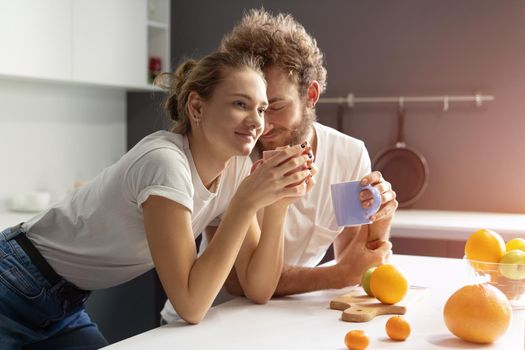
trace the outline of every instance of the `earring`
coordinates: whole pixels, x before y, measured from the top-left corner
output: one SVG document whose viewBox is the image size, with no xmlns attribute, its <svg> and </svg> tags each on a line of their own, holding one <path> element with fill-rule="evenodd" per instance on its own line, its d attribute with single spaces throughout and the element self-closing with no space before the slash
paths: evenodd
<svg viewBox="0 0 525 350">
<path fill-rule="evenodd" d="M 194 117 L 194 120 L 196 127 L 199 127 L 200 123 L 200 118 Z"/>
</svg>

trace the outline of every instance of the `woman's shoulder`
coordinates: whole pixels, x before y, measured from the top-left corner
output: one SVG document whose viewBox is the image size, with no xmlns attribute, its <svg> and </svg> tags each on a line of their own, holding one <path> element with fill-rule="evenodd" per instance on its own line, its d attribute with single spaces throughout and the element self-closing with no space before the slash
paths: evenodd
<svg viewBox="0 0 525 350">
<path fill-rule="evenodd" d="M 187 142 L 183 135 L 177 134 L 167 131 L 158 131 L 145 137 L 126 153 L 122 160 L 125 162 L 126 174 L 130 169 L 137 168 L 147 168 L 151 171 L 159 171 L 161 168 L 165 171 L 176 169 L 190 171 L 189 161 L 185 150 Z"/>
<path fill-rule="evenodd" d="M 185 150 L 187 147 L 187 139 L 182 135 L 173 133 L 169 131 L 161 130 L 146 136 L 142 139 L 133 147 L 127 152 L 131 157 L 136 159 L 141 157 L 156 150 L 165 150 L 168 154 L 171 151 L 185 157 Z M 167 153 L 165 152 L 153 152 L 156 153 Z"/>
<path fill-rule="evenodd" d="M 146 136 L 139 141 L 132 149 L 132 150 L 136 148 L 143 149 L 152 149 L 165 147 L 168 148 L 184 150 L 185 146 L 185 139 L 184 135 L 174 133 L 169 131 L 164 130 L 160 130 Z"/>
</svg>

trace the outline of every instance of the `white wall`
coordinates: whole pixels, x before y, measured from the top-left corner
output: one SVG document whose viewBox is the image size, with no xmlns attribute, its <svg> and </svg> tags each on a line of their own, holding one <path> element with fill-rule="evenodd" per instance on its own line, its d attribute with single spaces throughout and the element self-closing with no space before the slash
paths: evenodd
<svg viewBox="0 0 525 350">
<path fill-rule="evenodd" d="M 5 210 L 7 198 L 15 194 L 39 190 L 50 191 L 54 200 L 64 195 L 76 180 L 88 180 L 104 168 L 119 159 L 126 150 L 126 96 L 123 90 L 94 87 L 83 87 L 72 85 L 63 85 L 34 81 L 12 81 L 0 79 L 0 211 Z"/>
</svg>

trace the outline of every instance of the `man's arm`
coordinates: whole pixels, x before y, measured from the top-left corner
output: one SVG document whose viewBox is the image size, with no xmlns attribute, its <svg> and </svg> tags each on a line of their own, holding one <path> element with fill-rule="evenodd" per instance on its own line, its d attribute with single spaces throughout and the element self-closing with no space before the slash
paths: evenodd
<svg viewBox="0 0 525 350">
<path fill-rule="evenodd" d="M 358 283 L 363 271 L 359 271 L 360 266 L 380 265 L 388 257 L 391 246 L 389 240 L 392 221 L 394 213 L 397 207 L 397 202 L 390 183 L 384 180 L 380 172 L 375 171 L 362 178 L 362 185 L 370 183 L 380 191 L 382 204 L 379 210 L 371 219 L 374 223 L 355 227 L 346 227 L 336 238 L 333 245 L 336 265 L 331 266 L 310 268 L 284 265 L 283 271 L 274 295 L 287 295 L 326 289 L 340 288 Z M 361 191 L 361 199 L 364 206 L 370 206 L 372 198 L 370 191 Z M 358 237 L 366 237 L 365 241 L 361 241 Z M 382 256 L 378 256 L 381 252 L 387 252 Z"/>
<path fill-rule="evenodd" d="M 336 264 L 331 266 L 305 267 L 285 265 L 280 279 L 274 295 L 281 296 L 328 289 L 336 289 L 343 288 L 349 285 L 346 280 L 340 276 L 341 270 Z M 361 227 L 347 227 L 339 234 L 334 242 L 334 257 L 337 263 L 340 261 L 343 251 L 355 237 Z"/>
<path fill-rule="evenodd" d="M 334 252 L 334 257 L 336 261 L 339 261 L 342 253 L 354 238 L 357 230 L 362 230 L 367 233 L 367 248 L 374 250 L 382 243 L 380 242 L 388 241 L 390 236 L 390 230 L 392 218 L 390 217 L 375 223 L 358 227 L 347 227 L 337 236 L 333 244 Z"/>
<path fill-rule="evenodd" d="M 354 227 L 345 229 L 347 233 L 343 237 L 356 237 L 353 239 L 345 239 L 346 246 L 337 253 L 339 257 L 337 263 L 331 266 L 308 267 L 292 266 L 284 265 L 274 296 L 283 296 L 327 289 L 337 289 L 352 285 L 359 283 L 362 273 L 369 267 L 373 265 L 379 265 L 387 254 L 391 246 L 389 242 L 379 242 L 375 249 L 369 249 L 366 247 L 368 231 Z M 234 269 L 233 269 L 225 283 L 226 290 L 233 295 L 241 296 L 244 294 Z M 207 228 L 206 233 L 209 240 L 213 234 L 213 229 Z"/>
<path fill-rule="evenodd" d="M 336 238 L 333 243 L 334 254 L 334 258 L 336 262 L 340 261 L 341 257 L 342 257 L 342 253 L 355 237 L 356 233 L 361 229 L 365 230 L 368 229 L 364 226 L 354 226 L 352 227 L 346 227 Z"/>
<path fill-rule="evenodd" d="M 337 269 L 332 266 L 308 268 L 309 267 L 292 266 L 284 265 L 274 296 L 281 296 L 302 293 L 319 290 L 337 288 L 341 288 L 346 286 L 342 284 L 340 276 L 338 276 Z M 225 283 L 225 288 L 230 294 L 238 296 L 244 296 L 244 292 L 241 287 L 234 267 L 228 277 Z M 217 227 L 206 227 L 205 233 L 208 243 L 212 240 Z"/>
<path fill-rule="evenodd" d="M 340 277 L 336 272 L 334 266 L 318 267 L 311 268 L 295 266 L 290 266 L 284 265 L 282 273 L 279 282 L 273 296 L 282 296 L 303 293 L 320 290 L 329 289 L 337 289 L 345 287 Z M 225 283 L 225 287 L 229 294 L 237 296 L 244 296 L 244 292 L 241 287 L 234 269 L 233 269 Z"/>
<path fill-rule="evenodd" d="M 377 171 L 375 171 L 361 178 L 361 185 L 371 184 L 381 193 L 381 205 L 377 213 L 371 217 L 372 224 L 362 226 L 368 231 L 368 242 L 374 244 L 375 241 L 388 241 L 390 237 L 390 231 L 394 214 L 398 206 L 398 203 L 396 199 L 396 194 L 393 190 L 390 183 L 384 180 L 381 173 Z M 372 206 L 373 197 L 369 190 L 363 190 L 360 194 L 360 198 L 364 208 Z"/>
</svg>

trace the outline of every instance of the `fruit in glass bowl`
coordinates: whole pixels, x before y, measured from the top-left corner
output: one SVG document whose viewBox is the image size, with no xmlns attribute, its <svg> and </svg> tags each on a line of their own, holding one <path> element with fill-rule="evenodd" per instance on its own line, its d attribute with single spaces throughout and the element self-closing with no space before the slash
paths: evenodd
<svg viewBox="0 0 525 350">
<path fill-rule="evenodd" d="M 484 262 L 465 258 L 465 259 L 473 271 L 476 283 L 488 283 L 496 287 L 504 293 L 509 300 L 513 309 L 518 309 L 525 308 L 525 261 L 521 263 L 505 263 L 506 259 L 503 259 L 504 262 Z"/>
</svg>

